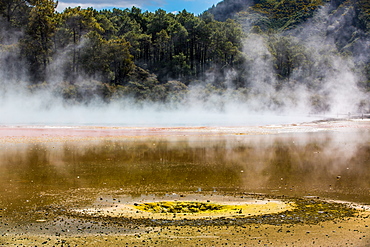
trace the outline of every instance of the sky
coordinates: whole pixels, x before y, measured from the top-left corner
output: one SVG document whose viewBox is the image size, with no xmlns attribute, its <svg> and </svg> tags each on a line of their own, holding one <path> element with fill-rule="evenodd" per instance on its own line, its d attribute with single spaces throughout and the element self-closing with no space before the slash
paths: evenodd
<svg viewBox="0 0 370 247">
<path fill-rule="evenodd" d="M 144 11 L 149 10 L 147 11 L 153 12 L 160 8 L 166 11 L 175 13 L 181 11 L 185 9 L 189 12 L 193 13 L 196 15 L 200 14 L 209 8 L 214 4 L 214 5 L 223 0 L 119 0 L 121 1 L 113 0 L 63 0 L 58 3 L 57 11 L 62 12 L 65 8 L 70 7 L 75 7 L 80 6 L 83 8 L 92 7 L 98 10 L 104 9 L 119 8 L 130 8 L 134 6 L 139 8 Z"/>
</svg>

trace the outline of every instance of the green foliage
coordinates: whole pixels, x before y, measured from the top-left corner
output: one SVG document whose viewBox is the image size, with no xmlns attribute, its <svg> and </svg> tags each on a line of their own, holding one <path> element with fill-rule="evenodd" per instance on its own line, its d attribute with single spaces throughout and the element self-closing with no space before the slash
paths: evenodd
<svg viewBox="0 0 370 247">
<path fill-rule="evenodd" d="M 28 18 L 30 9 L 29 7 L 30 1 L 22 0 L 3 0 L 1 1 L 0 2 L 0 16 L 4 17 L 4 18 L 9 26 L 10 25 L 14 27 L 21 27 L 27 25 Z"/>
<path fill-rule="evenodd" d="M 313 16 L 314 12 L 318 7 L 323 5 L 323 0 L 260 0 L 251 8 L 258 13 L 259 13 L 268 18 L 268 22 L 259 22 L 258 24 L 263 30 L 267 30 L 271 29 L 276 30 L 283 30 L 292 28 L 301 23 L 305 21 L 309 18 Z"/>
<path fill-rule="evenodd" d="M 44 79 L 46 68 L 49 62 L 52 52 L 52 38 L 54 34 L 56 26 L 55 19 L 55 13 L 56 3 L 52 0 L 36 0 L 33 8 L 31 9 L 28 24 L 26 28 L 26 34 L 21 43 L 22 54 L 24 55 L 29 64 L 30 74 L 33 82 L 42 82 Z"/>
<path fill-rule="evenodd" d="M 129 52 L 129 43 L 122 38 L 118 38 L 107 41 L 101 35 L 95 31 L 92 31 L 86 35 L 86 41 L 80 52 L 80 64 L 83 70 L 88 76 L 93 77 L 95 76 L 104 82 L 116 84 L 124 84 L 126 77 L 133 67 L 132 57 Z"/>
<path fill-rule="evenodd" d="M 138 101 L 147 100 L 155 102 L 183 102 L 190 83 L 198 85 L 204 96 L 214 94 L 224 96 L 228 87 L 234 90 L 228 94 L 246 99 L 253 90 L 249 89 L 252 64 L 256 62 L 243 49 L 243 39 L 249 35 L 261 37 L 261 41 L 267 45 L 268 55 L 261 60 L 273 64 L 273 76 L 276 80 L 275 87 L 277 91 L 286 86 L 293 87 L 298 83 L 305 84 L 307 88 L 313 92 L 311 102 L 315 109 L 324 110 L 328 107 L 324 96 L 318 96 L 324 76 L 319 71 L 321 66 L 332 67 L 325 57 L 316 63 L 310 55 L 315 52 L 313 48 L 304 47 L 293 32 L 297 26 L 312 17 L 317 9 L 324 4 L 327 0 L 255 0 L 253 5 L 249 0 L 225 0 L 198 16 L 184 10 L 176 14 L 159 9 L 153 13 L 134 7 L 130 9 L 95 10 L 91 8 L 85 9 L 79 7 L 66 9 L 60 13 L 55 12 L 57 2 L 50 0 L 9 0 L 0 2 L 0 16 L 4 23 L 0 45 L 4 54 L 13 53 L 9 58 L 25 61 L 32 83 L 42 83 L 51 84 L 50 74 L 58 73 L 61 77 L 56 82 L 56 93 L 62 95 L 66 100 L 79 103 L 97 95 L 106 101 L 126 97 L 132 97 Z M 331 0 L 330 19 L 334 20 L 339 16 L 350 19 L 348 13 L 354 13 L 353 23 L 347 22 L 332 32 L 346 34 L 333 36 L 337 47 L 333 53 L 339 56 L 351 56 L 356 50 L 357 41 L 363 36 L 369 35 L 370 5 L 367 0 Z M 6 32 L 8 31 L 24 31 L 22 39 L 11 44 L 7 43 Z M 363 90 L 369 90 L 370 71 L 361 82 Z M 200 82 L 210 74 L 215 78 L 204 84 Z M 369 71 L 366 60 L 359 70 Z M 352 25 L 360 30 L 355 32 L 345 28 Z M 223 108 L 223 102 L 216 102 L 214 107 Z M 310 74 L 316 74 L 315 78 L 310 78 Z M 241 26 L 243 22 L 252 24 Z"/>
<path fill-rule="evenodd" d="M 169 13 L 160 9 L 153 13 L 143 12 L 135 7 L 123 10 L 117 9 L 97 11 L 91 8 L 85 9 L 79 7 L 66 9 L 61 13 L 55 12 L 56 2 L 49 0 L 37 0 L 30 6 L 26 30 L 26 34 L 21 43 L 22 50 L 21 56 L 27 60 L 30 74 L 33 82 L 41 82 L 46 80 L 50 61 L 62 53 L 64 58 L 62 66 L 62 81 L 76 82 L 81 75 L 86 75 L 90 78 L 96 79 L 104 83 L 126 86 L 130 82 L 129 75 L 137 66 L 141 66 L 157 76 L 160 83 L 165 85 L 169 80 L 178 79 L 186 83 L 204 74 L 208 70 L 214 67 L 228 69 L 241 65 L 242 33 L 239 25 L 230 19 L 225 22 L 215 21 L 211 15 L 205 13 L 201 16 L 197 17 L 185 10 L 177 14 Z M 10 17 L 5 11 L 6 7 L 5 2 L 0 8 L 0 14 L 9 19 L 16 19 L 14 15 Z M 19 2 L 15 0 L 8 3 L 14 7 Z M 133 81 L 138 83 L 142 81 Z"/>
<path fill-rule="evenodd" d="M 303 46 L 301 45 L 299 41 L 290 36 L 272 35 L 274 36 L 269 36 L 268 42 L 269 50 L 272 56 L 273 56 L 273 60 L 275 71 L 279 79 L 285 80 L 289 78 L 293 72 L 294 69 L 299 68 L 303 68 L 309 63 L 309 59 L 307 57 L 307 52 Z"/>
</svg>

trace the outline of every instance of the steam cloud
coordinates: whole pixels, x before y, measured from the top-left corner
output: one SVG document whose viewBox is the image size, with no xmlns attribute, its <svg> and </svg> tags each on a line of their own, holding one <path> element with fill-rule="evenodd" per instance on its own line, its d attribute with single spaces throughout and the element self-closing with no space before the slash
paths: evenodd
<svg viewBox="0 0 370 247">
<path fill-rule="evenodd" d="M 351 48 L 346 47 L 342 49 L 351 49 L 352 56 L 344 57 L 338 55 L 336 44 L 346 37 L 351 30 L 346 30 L 347 26 L 353 30 L 353 26 L 347 25 L 352 19 L 351 9 L 345 9 L 346 13 L 329 14 L 331 6 L 324 6 L 318 12 L 315 17 L 298 27 L 285 33 L 295 37 L 295 41 L 306 50 L 306 58 L 313 63 L 310 68 L 302 66 L 294 69 L 288 81 L 277 88 L 278 81 L 274 72 L 271 52 L 266 42 L 266 38 L 258 34 L 248 34 L 245 40 L 243 51 L 245 55 L 248 77 L 245 83 L 248 93 L 235 89 L 231 81 L 235 76 L 236 71 L 230 70 L 224 83 L 227 89 L 221 93 L 206 94 L 207 88 L 215 79 L 215 74 L 210 73 L 206 81 L 189 84 L 188 93 L 182 102 L 174 104 L 146 103 L 137 104 L 133 99 L 127 98 L 105 103 L 98 99 L 92 99 L 89 104 L 69 105 L 61 98 L 56 97 L 52 92 L 53 87 L 63 81 L 58 69 L 63 67 L 66 51 L 61 51 L 49 66 L 50 74 L 47 79 L 52 82 L 43 89 L 31 92 L 27 87 L 27 76 L 21 61 L 14 56 L 15 44 L 21 35 L 17 32 L 7 36 L 2 30 L 3 38 L 0 53 L 0 66 L 8 69 L 0 71 L 1 80 L 0 87 L 0 124 L 76 125 L 80 124 L 103 125 L 245 125 L 280 124 L 312 120 L 312 102 L 319 96 L 327 98 L 325 106 L 326 116 L 336 116 L 337 114 L 358 113 L 360 103 L 368 100 L 369 96 L 359 88 L 358 83 L 365 78 L 358 66 L 369 62 L 369 40 L 363 36 L 354 41 Z M 92 80 L 81 78 L 84 84 Z M 361 111 L 367 112 L 370 110 L 362 107 Z"/>
</svg>

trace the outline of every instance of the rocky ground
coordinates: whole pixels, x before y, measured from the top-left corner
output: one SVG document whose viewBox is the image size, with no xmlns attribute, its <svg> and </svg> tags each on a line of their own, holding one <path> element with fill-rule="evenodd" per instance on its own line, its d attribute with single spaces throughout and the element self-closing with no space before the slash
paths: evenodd
<svg viewBox="0 0 370 247">
<path fill-rule="evenodd" d="M 0 238 L 0 245 L 3 246 L 170 246 L 258 246 L 370 246 L 370 238 L 369 234 L 370 218 L 368 212 L 361 212 L 354 217 L 347 217 L 319 223 L 317 224 L 283 224 L 279 225 L 261 224 L 224 225 L 176 226 L 155 227 L 135 226 L 132 225 L 124 226 L 121 233 L 115 229 L 114 233 L 110 233 L 111 227 L 104 225 L 100 226 L 100 233 L 84 234 L 75 233 L 56 236 L 51 233 L 43 232 L 40 228 L 40 233 L 26 234 L 4 234 Z"/>
</svg>

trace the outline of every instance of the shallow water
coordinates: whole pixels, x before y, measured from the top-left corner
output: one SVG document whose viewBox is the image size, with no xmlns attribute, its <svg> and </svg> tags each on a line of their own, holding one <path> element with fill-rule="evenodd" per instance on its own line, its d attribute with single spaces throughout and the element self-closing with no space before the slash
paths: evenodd
<svg viewBox="0 0 370 247">
<path fill-rule="evenodd" d="M 22 144 L 2 144 L 0 152 L 0 216 L 12 216 L 21 214 L 23 220 L 31 219 L 38 211 L 51 205 L 78 206 L 95 201 L 100 197 L 113 191 L 120 191 L 135 198 L 155 192 L 170 193 L 193 192 L 211 192 L 236 191 L 256 193 L 267 193 L 271 195 L 306 196 L 318 196 L 331 199 L 370 204 L 370 135 L 367 130 L 344 132 L 336 131 L 266 135 L 189 136 L 122 139 L 106 140 L 102 141 Z"/>
</svg>

